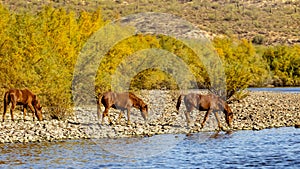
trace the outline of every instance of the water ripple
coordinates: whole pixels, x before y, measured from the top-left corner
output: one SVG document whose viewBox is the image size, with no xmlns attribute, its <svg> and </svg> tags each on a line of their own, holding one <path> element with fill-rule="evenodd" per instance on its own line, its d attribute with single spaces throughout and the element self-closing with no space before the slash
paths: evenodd
<svg viewBox="0 0 300 169">
<path fill-rule="evenodd" d="M 189 136 L 181 135 L 169 135 L 161 137 L 153 137 L 156 142 L 149 142 L 149 138 L 141 139 L 139 143 L 132 144 L 137 148 L 141 147 L 148 152 L 142 151 L 138 153 L 151 154 L 152 149 L 156 154 L 143 158 L 131 158 L 120 156 L 100 148 L 99 143 L 94 140 L 71 140 L 59 142 L 5 144 L 1 145 L 0 152 L 0 168 L 292 168 L 300 168 L 300 142 L 299 140 L 300 130 L 290 127 L 286 128 L 269 129 L 258 131 L 236 131 L 230 134 L 227 134 L 223 132 L 215 133 L 210 132 L 194 134 Z M 130 142 L 135 140 L 128 138 L 130 140 L 115 140 L 115 142 L 109 142 L 109 140 L 101 140 L 103 144 L 105 142 L 111 144 L 108 146 L 116 146 L 127 147 L 122 153 L 130 153 L 128 148 Z M 165 144 L 168 137 L 172 138 L 176 138 L 180 137 L 181 141 L 177 142 L 166 151 L 160 146 L 169 146 L 174 143 Z M 162 149 L 161 153 L 157 153 L 160 147 Z M 118 151 L 122 151 L 121 147 Z"/>
</svg>

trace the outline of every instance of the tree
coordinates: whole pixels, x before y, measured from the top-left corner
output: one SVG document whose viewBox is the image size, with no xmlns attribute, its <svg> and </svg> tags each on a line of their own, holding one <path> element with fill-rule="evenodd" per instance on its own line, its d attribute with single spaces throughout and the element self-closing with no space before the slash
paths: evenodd
<svg viewBox="0 0 300 169">
<path fill-rule="evenodd" d="M 244 39 L 240 40 L 235 39 L 226 37 L 222 38 L 218 37 L 213 40 L 213 42 L 216 50 L 220 57 L 223 61 L 225 67 L 227 94 L 227 99 L 235 95 L 236 93 L 241 92 L 251 85 L 255 86 L 257 85 L 264 84 L 269 77 L 267 69 L 267 65 L 261 57 L 256 54 L 255 49 L 252 44 L 248 41 Z"/>
</svg>

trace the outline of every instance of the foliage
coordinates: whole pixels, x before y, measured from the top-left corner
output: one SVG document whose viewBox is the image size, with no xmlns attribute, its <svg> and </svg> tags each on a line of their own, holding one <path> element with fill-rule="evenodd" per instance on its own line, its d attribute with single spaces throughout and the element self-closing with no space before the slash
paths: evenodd
<svg viewBox="0 0 300 169">
<path fill-rule="evenodd" d="M 199 59 L 191 49 L 183 43 L 173 38 L 162 35 L 157 36 L 149 35 L 136 35 L 124 40 L 113 47 L 102 60 L 97 72 L 96 83 L 96 93 L 101 93 L 108 90 L 117 90 L 119 91 L 131 89 L 149 89 L 153 88 L 160 89 L 174 89 L 178 87 L 178 83 L 183 84 L 179 86 L 186 88 L 195 88 L 197 83 L 203 84 L 208 79 L 206 71 L 203 65 Z M 182 72 L 182 70 L 192 71 L 190 75 L 186 72 Z M 191 70 L 183 69 L 186 64 Z M 179 60 L 183 61 L 185 65 L 183 65 Z M 171 52 L 173 56 L 169 56 Z M 117 86 L 112 88 L 112 86 Z"/>
<path fill-rule="evenodd" d="M 72 103 L 72 83 L 74 69 L 79 53 L 91 35 L 107 23 L 99 10 L 83 11 L 79 12 L 73 9 L 47 6 L 40 9 L 35 13 L 26 11 L 18 13 L 9 11 L 0 4 L 0 92 L 4 93 L 8 88 L 28 88 L 38 95 L 49 116 L 60 119 L 70 114 Z M 101 60 L 95 81 L 95 87 L 96 93 L 112 90 L 113 85 L 121 84 L 131 90 L 148 89 L 163 89 L 194 88 L 210 85 L 216 79 L 210 79 L 210 70 L 205 67 L 205 62 L 206 53 L 205 49 L 199 49 L 201 54 L 200 59 L 188 45 L 181 41 L 162 35 L 147 35 L 137 34 L 121 41 L 113 46 Z M 215 37 L 213 41 L 213 45 L 225 68 L 227 97 L 236 94 L 236 99 L 246 96 L 240 92 L 249 86 L 266 86 L 272 77 L 274 85 L 300 85 L 300 45 L 287 46 L 281 45 L 267 48 L 263 47 L 258 50 L 249 40 L 230 37 Z M 228 15 L 222 19 L 217 10 L 221 10 L 220 5 L 216 2 L 212 4 L 188 4 L 186 8 L 196 8 L 210 9 L 208 14 L 201 14 L 204 18 L 213 17 L 216 24 L 221 20 L 234 21 L 241 25 L 241 19 L 235 15 L 241 12 L 243 16 L 255 18 L 254 13 L 248 9 L 244 9 L 231 4 Z M 172 8 L 171 12 L 182 11 L 179 5 L 173 4 L 167 8 Z M 141 1 L 138 11 L 147 10 L 146 1 Z M 129 13 L 127 8 L 133 6 L 131 4 L 123 8 L 119 6 L 115 9 Z M 221 27 L 212 27 L 219 30 L 224 29 L 231 24 L 226 23 Z M 258 36 L 254 42 L 260 44 L 265 40 Z M 113 88 L 113 90 L 122 90 L 125 88 Z M 297 19 L 298 14 L 292 13 Z M 156 4 L 152 4 L 154 9 Z M 261 24 L 260 20 L 257 25 Z"/>
<path fill-rule="evenodd" d="M 226 38 L 215 38 L 213 42 L 216 49 L 220 57 L 223 61 L 225 68 L 227 93 L 227 97 L 234 95 L 237 91 L 242 91 L 251 85 L 255 86 L 266 83 L 265 82 L 269 77 L 267 69 L 267 64 L 263 61 L 261 57 L 256 54 L 254 46 L 248 41 L 244 39 L 240 40 L 224 37 Z"/>
<path fill-rule="evenodd" d="M 39 11 L 44 5 L 52 5 L 55 7 L 63 7 L 70 11 L 94 11 L 100 6 L 103 12 L 103 17 L 110 20 L 117 19 L 134 13 L 151 12 L 170 13 L 181 17 L 197 26 L 203 30 L 209 32 L 219 35 L 220 34 L 230 35 L 232 34 L 248 40 L 257 39 L 254 37 L 258 34 L 264 37 L 264 44 L 286 43 L 291 41 L 295 42 L 299 41 L 299 32 L 298 30 L 300 18 L 300 2 L 294 0 L 285 1 L 287 0 L 260 1 L 243 1 L 229 0 L 225 1 L 217 0 L 205 0 L 183 1 L 178 0 L 166 1 L 132 0 L 123 1 L 119 0 L 88 0 L 43 0 L 25 0 L 21 1 L 17 0 L 2 0 L 2 4 L 13 11 L 25 11 L 34 12 Z"/>
<path fill-rule="evenodd" d="M 145 60 L 145 58 L 154 57 L 149 54 L 140 54 L 132 55 L 139 50 L 150 48 L 159 48 L 170 52 L 181 59 L 187 64 L 194 78 L 186 76 L 180 79 L 187 79 L 191 83 L 186 87 L 191 88 L 198 87 L 192 84 L 203 84 L 199 87 L 208 87 L 204 84 L 210 84 L 212 79 L 209 78 L 207 71 L 203 63 L 195 54 L 191 49 L 182 42 L 172 38 L 164 36 L 159 36 L 155 37 L 150 35 L 145 36 L 137 35 L 121 42 L 111 49 L 103 61 L 103 63 L 99 68 L 98 77 L 96 81 L 96 87 L 98 84 L 98 93 L 109 90 L 111 90 L 111 82 L 113 81 L 112 77 L 118 77 L 117 83 L 126 86 L 126 89 L 137 89 L 166 88 L 170 89 L 178 86 L 174 85 L 174 77 L 164 75 L 166 72 L 159 71 L 154 67 L 150 67 L 150 69 L 143 70 L 143 72 L 131 72 L 138 65 L 139 60 Z M 226 38 L 215 38 L 213 44 L 220 57 L 223 61 L 225 69 L 227 93 L 228 97 L 230 97 L 238 91 L 241 91 L 251 85 L 263 85 L 269 78 L 268 68 L 266 62 L 259 56 L 255 52 L 254 46 L 246 40 L 241 40 Z M 118 64 L 122 68 L 119 73 L 121 75 L 115 76 Z M 175 62 L 173 60 L 172 67 L 178 67 Z M 161 54 L 165 56 L 160 56 L 167 60 L 166 54 Z M 130 81 L 123 78 L 127 76 L 129 77 Z M 151 64 L 144 61 L 143 64 Z M 121 64 L 122 61 L 127 63 L 125 64 Z M 153 59 L 151 63 L 156 62 Z M 139 41 L 143 43 L 136 43 Z M 124 83 L 131 83 L 125 85 Z M 159 62 L 164 62 L 160 60 Z M 125 72 L 130 72 L 129 74 Z"/>
<path fill-rule="evenodd" d="M 279 45 L 277 46 L 267 48 L 263 54 L 263 57 L 268 63 L 272 72 L 273 78 L 273 85 L 278 86 L 299 86 L 300 84 L 300 45 L 286 46 Z"/>
<path fill-rule="evenodd" d="M 265 40 L 264 41 L 264 37 L 261 35 L 257 35 L 253 37 L 252 42 L 252 43 L 261 45 L 262 44 L 263 44 Z"/>
<path fill-rule="evenodd" d="M 153 69 L 148 69 L 141 72 L 135 76 L 134 77 L 131 81 L 130 88 L 131 90 L 152 89 L 165 89 L 178 90 L 178 87 L 176 81 L 168 74 L 158 69 L 152 68 Z"/>
<path fill-rule="evenodd" d="M 124 72 L 117 72 L 118 67 L 122 62 L 126 61 L 130 62 L 130 60 L 135 59 L 133 54 L 137 51 L 146 49 L 151 48 L 155 48 L 159 47 L 159 43 L 157 39 L 153 36 L 147 35 L 146 36 L 140 35 L 136 35 L 122 41 L 117 44 L 111 49 L 108 52 L 101 61 L 100 65 L 99 66 L 97 76 L 95 82 L 96 93 L 101 93 L 105 91 L 111 90 L 111 82 L 114 80 L 118 80 L 118 78 L 113 79 L 113 75 L 118 77 L 122 77 Z M 126 64 L 125 62 L 127 71 L 133 69 L 131 64 Z M 119 83 L 123 83 L 125 82 L 121 82 Z M 121 90 L 123 89 L 119 89 L 117 90 Z"/>
<path fill-rule="evenodd" d="M 104 24 L 99 10 L 92 13 L 84 12 L 80 13 L 78 19 L 73 12 L 67 12 L 62 8 L 56 9 L 48 6 L 36 14 L 25 13 L 15 14 L 8 11 L 0 5 L 0 23 L 1 27 L 0 38 L 0 68 L 1 66 L 0 78 L 2 93 L 9 88 L 28 88 L 39 95 L 43 105 L 47 110 L 49 114 L 60 114 L 58 118 L 61 118 L 67 114 L 72 102 L 72 96 L 70 91 L 74 65 L 79 52 L 86 39 L 96 30 Z"/>
</svg>

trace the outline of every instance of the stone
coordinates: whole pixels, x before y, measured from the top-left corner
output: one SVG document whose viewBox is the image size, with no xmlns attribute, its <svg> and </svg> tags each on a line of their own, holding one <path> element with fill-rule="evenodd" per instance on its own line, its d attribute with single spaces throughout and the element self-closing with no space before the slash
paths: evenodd
<svg viewBox="0 0 300 169">
<path fill-rule="evenodd" d="M 75 117 L 63 121 L 57 120 L 32 121 L 29 119 L 25 122 L 21 120 L 13 122 L 8 120 L 0 124 L 0 143 L 18 142 L 51 141 L 65 139 L 107 138 L 146 136 L 152 136 L 156 134 L 179 133 L 185 134 L 190 132 L 194 133 L 206 131 L 214 131 L 216 128 L 214 118 L 210 117 L 206 124 L 205 129 L 201 129 L 200 123 L 204 117 L 204 112 L 195 111 L 191 112 L 191 119 L 196 121 L 188 128 L 185 119 L 184 112 L 186 109 L 183 102 L 181 106 L 178 115 L 175 109 L 178 93 L 166 90 L 162 91 L 157 90 L 153 91 L 141 91 L 141 95 L 146 102 L 150 107 L 149 112 L 150 118 L 145 124 L 138 110 L 133 109 L 131 116 L 131 125 L 127 125 L 124 117 L 120 124 L 108 125 L 100 125 L 95 112 L 91 115 L 91 111 L 96 112 L 96 108 L 75 108 Z M 251 95 L 238 102 L 234 102 L 229 105 L 232 109 L 234 114 L 233 127 L 234 130 L 261 130 L 265 128 L 292 126 L 296 128 L 300 128 L 300 124 L 298 120 L 300 115 L 299 94 L 291 94 L 260 92 L 252 92 Z M 116 119 L 119 112 L 112 109 L 110 113 L 112 119 Z M 225 122 L 224 115 L 220 116 L 223 127 L 227 127 Z M 72 122 L 68 124 L 68 120 Z"/>
</svg>

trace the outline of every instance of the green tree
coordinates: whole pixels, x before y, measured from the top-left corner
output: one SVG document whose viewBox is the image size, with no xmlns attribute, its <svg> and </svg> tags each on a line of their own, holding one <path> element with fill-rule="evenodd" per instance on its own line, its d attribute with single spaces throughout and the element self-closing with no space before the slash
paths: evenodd
<svg viewBox="0 0 300 169">
<path fill-rule="evenodd" d="M 267 48 L 263 54 L 263 58 L 267 61 L 271 71 L 272 71 L 273 85 L 278 86 L 293 86 L 300 85 L 299 81 L 300 73 L 300 49 L 299 45 L 287 46 L 278 45 L 278 46 L 271 47 Z"/>
</svg>

